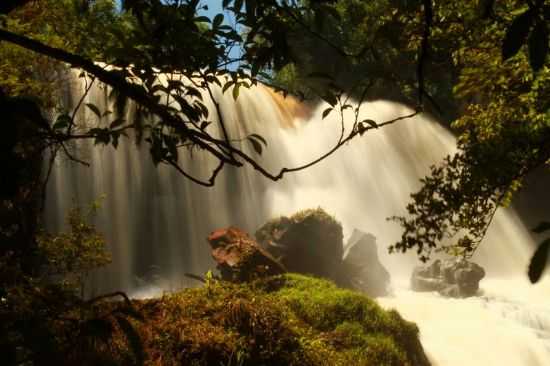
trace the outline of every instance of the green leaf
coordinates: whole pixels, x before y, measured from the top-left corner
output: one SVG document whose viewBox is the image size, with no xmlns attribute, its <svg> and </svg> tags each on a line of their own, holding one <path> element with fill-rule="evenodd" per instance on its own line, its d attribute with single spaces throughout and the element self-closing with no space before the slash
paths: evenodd
<svg viewBox="0 0 550 366">
<path fill-rule="evenodd" d="M 368 125 L 374 128 L 378 128 L 379 127 L 377 123 L 373 120 L 367 119 L 362 122 L 369 124 Z"/>
<path fill-rule="evenodd" d="M 529 38 L 529 60 L 531 67 L 533 71 L 537 71 L 541 69 L 544 65 L 549 50 L 548 43 L 548 30 L 545 21 L 538 21 L 535 27 Z"/>
<path fill-rule="evenodd" d="M 249 137 L 247 140 L 250 142 L 254 150 L 260 155 L 262 154 L 263 150 L 261 143 L 257 140 Z"/>
<path fill-rule="evenodd" d="M 222 89 L 222 93 L 225 93 L 233 84 L 234 86 L 234 82 L 233 81 L 229 81 L 225 83 Z"/>
<path fill-rule="evenodd" d="M 86 103 L 85 105 L 99 118 L 101 118 L 101 113 L 98 107 L 95 105 L 91 103 Z"/>
<path fill-rule="evenodd" d="M 338 99 L 337 98 L 334 94 L 330 93 L 327 94 L 322 97 L 323 101 L 324 100 L 333 107 L 338 103 Z"/>
<path fill-rule="evenodd" d="M 120 134 L 118 133 L 114 133 L 110 136 L 112 136 L 112 145 L 116 150 L 119 144 L 119 140 Z"/>
<path fill-rule="evenodd" d="M 361 122 L 357 125 L 357 129 L 360 136 L 361 136 L 366 132 L 366 128 L 364 123 L 362 122 Z"/>
<path fill-rule="evenodd" d="M 234 11 L 236 12 L 240 12 L 242 8 L 243 2 L 243 0 L 235 0 L 234 5 Z"/>
<path fill-rule="evenodd" d="M 70 116 L 66 114 L 60 114 L 56 120 L 56 121 L 52 127 L 54 129 L 61 129 L 65 128 L 69 126 L 72 120 Z"/>
<path fill-rule="evenodd" d="M 267 147 L 267 140 L 266 142 L 265 138 L 258 134 L 251 134 L 247 137 L 256 139 L 260 141 Z"/>
<path fill-rule="evenodd" d="M 535 233 L 541 233 L 550 230 L 550 222 L 548 222 L 544 221 L 540 223 L 534 228 L 531 230 Z"/>
<path fill-rule="evenodd" d="M 550 248 L 550 237 L 541 243 L 535 252 L 533 256 L 529 265 L 528 272 L 529 280 L 533 283 L 538 282 L 545 268 Z"/>
<path fill-rule="evenodd" d="M 209 18 L 205 16 L 200 16 L 196 18 L 195 17 L 195 22 L 210 23 L 210 18 Z"/>
<path fill-rule="evenodd" d="M 533 10 L 528 10 L 515 18 L 510 26 L 507 30 L 502 47 L 502 57 L 504 61 L 517 54 L 521 47 L 525 42 L 534 18 Z"/>
<path fill-rule="evenodd" d="M 122 125 L 125 123 L 125 119 L 121 118 L 118 118 L 111 122 L 111 123 L 109 127 L 111 129 L 113 129 Z"/>
<path fill-rule="evenodd" d="M 218 14 L 214 17 L 212 26 L 214 27 L 212 28 L 218 28 L 222 23 L 224 19 L 224 17 L 222 13 Z"/>
<path fill-rule="evenodd" d="M 234 86 L 232 93 L 234 100 L 238 100 L 237 99 L 239 95 L 239 88 L 241 84 L 240 83 L 236 83 Z"/>
<path fill-rule="evenodd" d="M 187 95 L 190 96 L 194 97 L 200 100 L 204 100 L 203 99 L 202 95 L 199 90 L 195 88 L 189 87 L 186 92 Z"/>
<path fill-rule="evenodd" d="M 325 109 L 322 114 L 322 119 L 324 119 L 332 112 L 333 108 L 331 107 L 326 109 Z"/>
</svg>

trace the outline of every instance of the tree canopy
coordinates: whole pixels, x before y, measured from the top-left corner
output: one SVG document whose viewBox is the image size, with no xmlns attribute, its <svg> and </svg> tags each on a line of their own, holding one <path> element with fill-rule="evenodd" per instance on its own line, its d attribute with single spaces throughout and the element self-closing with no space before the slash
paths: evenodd
<svg viewBox="0 0 550 366">
<path fill-rule="evenodd" d="M 284 1 L 223 0 L 224 13 L 209 17 L 204 12 L 208 5 L 197 1 L 125 0 L 120 11 L 112 0 L 13 1 L 2 6 L 1 51 L 6 60 L 0 69 L 2 90 L 21 104 L 23 96 L 37 96 L 43 106 L 55 105 L 55 89 L 54 80 L 39 77 L 62 63 L 83 70 L 83 76 L 110 86 L 119 106 L 132 99 L 141 111 L 133 122 L 114 117 L 105 127 L 90 129 L 79 127 L 75 111 L 61 111 L 56 120 L 36 125 L 45 146 L 69 153 L 63 146 L 70 139 L 92 138 L 98 143 L 116 145 L 127 130 L 135 130 L 149 146 L 154 163 L 168 163 L 193 182 L 211 187 L 224 165 L 249 166 L 274 181 L 288 173 L 308 167 L 324 158 L 355 137 L 408 116 L 389 121 L 354 121 L 352 129 L 343 134 L 337 144 L 313 162 L 272 172 L 263 167 L 255 155 L 230 141 L 220 110 L 210 111 L 205 107 L 204 93 L 218 106 L 211 89 L 216 85 L 238 97 L 240 88 L 262 82 L 308 96 L 318 96 L 335 109 L 350 108 L 348 95 L 360 102 L 369 99 L 388 97 L 443 116 L 457 133 L 459 152 L 443 160 L 423 182 L 423 188 L 413 195 L 407 217 L 397 218 L 405 230 L 401 241 L 391 248 L 400 251 L 415 249 L 424 261 L 436 247 L 469 257 L 482 240 L 497 208 L 508 203 L 530 171 L 545 165 L 550 157 L 548 107 L 548 5 L 543 1 L 518 0 L 454 2 L 383 0 L 368 2 L 353 0 Z M 191 146 L 211 155 L 219 162 L 210 177 L 194 177 L 179 162 L 180 151 Z M 217 113 L 221 135 L 212 132 L 210 113 Z M 264 139 L 250 134 L 256 153 L 261 153 Z M 177 73 L 181 78 L 160 83 L 162 73 Z M 36 54 L 37 60 L 22 67 L 17 60 Z M 453 237 L 452 245 L 441 247 L 441 239 Z M 169 103 L 159 97 L 159 92 L 171 96 Z M 315 62 L 328 57 L 335 62 Z M 87 106 L 101 115 L 103 111 Z M 236 57 L 233 48 L 241 50 Z"/>
</svg>

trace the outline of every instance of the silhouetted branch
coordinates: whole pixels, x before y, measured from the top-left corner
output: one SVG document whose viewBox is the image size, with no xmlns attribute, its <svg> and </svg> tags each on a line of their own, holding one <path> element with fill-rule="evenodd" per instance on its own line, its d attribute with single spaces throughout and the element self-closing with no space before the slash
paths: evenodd
<svg viewBox="0 0 550 366">
<path fill-rule="evenodd" d="M 102 300 L 120 296 L 121 297 L 123 298 L 126 303 L 131 305 L 131 302 L 129 298 L 124 292 L 120 291 L 116 291 L 116 292 L 109 293 L 97 296 L 86 301 L 85 304 L 90 305 Z"/>
<path fill-rule="evenodd" d="M 214 186 L 217 177 L 223 168 L 225 163 L 224 161 L 220 160 L 218 165 L 213 171 L 210 177 L 207 181 L 204 181 L 194 177 L 181 168 L 176 161 L 168 160 L 164 160 L 165 163 L 173 167 L 181 174 L 195 183 L 203 186 L 210 187 Z"/>
<path fill-rule="evenodd" d="M 226 163 L 238 167 L 244 164 L 234 157 L 240 157 L 265 177 L 272 180 L 280 180 L 286 173 L 299 171 L 311 167 L 328 157 L 356 136 L 374 128 L 378 128 L 417 115 L 419 111 L 378 124 L 376 127 L 367 127 L 360 129 L 354 129 L 344 138 L 340 138 L 337 144 L 321 156 L 306 164 L 292 168 L 283 168 L 276 174 L 271 173 L 245 152 L 231 145 L 226 132 L 223 140 L 218 139 L 211 135 L 201 130 L 190 129 L 182 119 L 171 109 L 158 103 L 154 96 L 148 94 L 146 89 L 140 85 L 129 82 L 121 72 L 109 71 L 83 57 L 49 46 L 37 41 L 5 30 L 0 28 L 0 39 L 69 64 L 74 67 L 80 68 L 121 93 L 121 94 L 137 103 L 162 120 L 167 125 L 174 128 L 180 134 L 198 147 L 207 151 L 219 160 L 219 164 L 213 172 L 208 181 L 203 181 L 192 176 L 184 170 L 173 160 L 164 161 L 175 168 L 183 175 L 197 184 L 209 187 L 213 186 L 218 175 Z M 61 142 L 65 140 L 83 138 L 93 138 L 95 134 L 71 135 L 58 134 L 54 136 Z M 70 159 L 86 165 L 88 164 L 72 156 L 65 146 L 61 144 L 64 151 Z M 422 62 L 427 48 L 427 37 L 424 38 L 421 56 Z M 427 16 L 428 24 L 431 24 L 431 2 L 424 0 L 430 5 L 427 9 Z M 429 26 L 427 26 L 425 34 L 429 36 Z M 131 124 L 123 128 L 132 128 Z M 419 76 L 422 81 L 422 71 Z"/>
</svg>

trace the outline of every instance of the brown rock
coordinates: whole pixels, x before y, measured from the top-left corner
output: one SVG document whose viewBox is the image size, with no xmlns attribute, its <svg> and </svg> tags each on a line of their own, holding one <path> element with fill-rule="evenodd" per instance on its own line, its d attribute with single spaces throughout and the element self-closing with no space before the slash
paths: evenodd
<svg viewBox="0 0 550 366">
<path fill-rule="evenodd" d="M 243 282 L 252 280 L 261 277 L 265 277 L 280 274 L 286 272 L 285 267 L 281 264 L 243 231 L 234 227 L 230 227 L 216 230 L 209 235 L 208 241 L 212 249 L 212 256 L 217 263 L 217 267 L 221 273 L 222 279 L 235 282 Z"/>
</svg>

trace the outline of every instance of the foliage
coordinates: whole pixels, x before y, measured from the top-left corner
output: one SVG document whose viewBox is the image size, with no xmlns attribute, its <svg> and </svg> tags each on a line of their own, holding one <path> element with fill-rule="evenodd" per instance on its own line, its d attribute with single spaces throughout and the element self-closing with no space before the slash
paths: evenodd
<svg viewBox="0 0 550 366">
<path fill-rule="evenodd" d="M 516 34 L 518 14 L 525 14 L 526 4 L 521 1 L 502 1 L 494 4 L 488 17 L 475 11 L 474 5 L 463 4 L 444 16 L 448 19 L 456 19 L 455 27 L 442 28 L 446 23 L 436 5 L 433 30 L 442 40 L 450 36 L 457 41 L 451 50 L 454 63 L 460 72 L 453 92 L 467 105 L 461 116 L 452 123 L 458 134 L 458 153 L 445 159 L 443 163 L 433 167 L 430 175 L 422 180 L 423 185 L 420 191 L 412 195 L 413 201 L 407 208 L 409 217 L 396 218 L 403 226 L 405 230 L 401 239 L 391 250 L 406 251 L 414 248 L 422 260 L 426 260 L 434 248 L 445 250 L 456 255 L 471 256 L 482 240 L 498 207 L 508 205 L 513 195 L 521 186 L 525 176 L 538 167 L 545 166 L 550 158 L 550 122 L 548 118 L 549 72 L 547 66 L 533 65 L 533 58 L 543 56 L 520 52 L 522 42 Z M 477 26 L 466 26 L 475 22 Z"/>
<path fill-rule="evenodd" d="M 263 243 L 273 239 L 273 236 L 277 236 L 277 233 L 288 228 L 291 224 L 298 224 L 302 222 L 306 219 L 309 219 L 316 223 L 318 223 L 329 232 L 335 233 L 336 236 L 342 237 L 342 224 L 320 207 L 315 209 L 305 209 L 297 212 L 289 217 L 282 216 L 268 221 L 260 228 L 256 231 L 255 236 L 259 242 Z"/>
<path fill-rule="evenodd" d="M 339 0 L 322 5 L 330 8 L 330 14 L 321 21 L 312 16 L 309 21 L 317 33 L 298 36 L 294 41 L 300 55 L 295 64 L 278 72 L 275 80 L 290 88 L 300 88 L 309 80 L 308 76 L 324 74 L 339 76 L 328 81 L 351 85 L 355 82 L 354 75 L 368 72 L 371 87 L 364 96 L 355 94 L 356 99 L 388 97 L 409 103 L 415 103 L 415 97 L 425 97 L 438 115 L 453 121 L 451 126 L 458 137 L 458 153 L 447 157 L 431 169 L 431 173 L 423 179 L 421 190 L 412 195 L 412 202 L 407 206 L 408 216 L 392 218 L 401 223 L 404 230 L 401 241 L 390 247 L 390 251 L 404 252 L 413 248 L 424 262 L 434 249 L 469 258 L 481 243 L 498 207 L 508 205 L 516 191 L 521 188 L 523 178 L 536 168 L 544 165 L 550 157 L 550 122 L 548 118 L 548 69 L 546 65 L 548 49 L 548 8 L 544 1 L 415 2 L 388 1 L 366 2 Z M 328 58 L 342 63 L 332 71 Z M 330 43 L 322 43 L 319 38 L 328 38 Z M 417 80 L 410 79 L 417 69 Z M 377 89 L 376 84 L 383 85 L 384 90 Z"/>
<path fill-rule="evenodd" d="M 132 20 L 126 15 L 116 13 L 116 2 L 111 0 L 100 0 L 89 3 L 78 0 L 39 0 L 31 2 L 3 17 L 3 27 L 13 32 L 35 39 L 52 46 L 65 49 L 70 52 L 75 52 L 95 60 L 109 61 L 109 55 L 118 53 L 132 24 Z M 0 45 L 0 54 L 2 58 L 0 65 L 0 87 L 11 96 L 31 96 L 43 106 L 49 108 L 57 106 L 62 96 L 60 82 L 65 66 L 56 60 L 20 47 L 16 47 L 3 41 Z M 31 60 L 22 64 L 21 60 Z"/>
<path fill-rule="evenodd" d="M 45 232 L 39 233 L 37 238 L 38 244 L 38 251 L 45 261 L 44 270 L 44 275 L 60 278 L 64 286 L 74 286 L 83 287 L 87 278 L 92 270 L 110 263 L 110 257 L 106 251 L 105 242 L 102 237 L 96 230 L 94 226 L 89 223 L 95 213 L 97 206 L 93 205 L 84 217 L 79 207 L 72 208 L 67 216 L 67 221 L 70 231 L 66 233 L 53 234 Z"/>
<path fill-rule="evenodd" d="M 100 326 L 104 325 L 104 321 L 99 319 L 92 302 L 85 302 L 82 296 L 87 273 L 92 270 L 109 262 L 109 257 L 105 251 L 104 242 L 101 237 L 82 215 L 80 208 L 74 208 L 68 216 L 69 232 L 56 235 L 43 232 L 38 237 L 38 245 L 32 256 L 33 267 L 29 270 L 22 267 L 28 261 L 23 261 L 19 253 L 12 251 L 4 252 L 0 258 L 0 345 L 6 365 L 33 364 L 45 364 L 49 362 L 61 362 L 68 349 L 72 347 L 76 341 L 90 341 L 85 332 L 95 324 Z"/>
<path fill-rule="evenodd" d="M 144 317 L 145 321 L 140 323 L 128 317 L 139 336 L 148 365 L 297 365 L 428 365 L 418 339 L 418 330 L 415 325 L 404 320 L 394 311 L 383 311 L 376 303 L 362 295 L 341 289 L 326 281 L 293 274 L 268 278 L 245 284 L 235 284 L 209 279 L 204 287 L 192 289 L 154 299 L 133 302 L 135 307 Z M 124 360 L 125 351 L 129 353 L 125 335 L 117 328 L 108 344 L 119 362 Z M 112 311 L 121 305 L 117 303 L 103 304 L 104 311 Z"/>
<path fill-rule="evenodd" d="M 423 50 L 422 42 L 426 38 L 423 34 L 426 15 L 421 1 L 404 1 L 382 0 L 377 1 L 340 0 L 322 3 L 323 16 L 311 11 L 305 20 L 314 32 L 302 32 L 296 26 L 291 43 L 296 60 L 292 67 L 275 71 L 275 83 L 310 98 L 305 86 L 318 90 L 324 90 L 335 84 L 359 101 L 373 99 L 389 99 L 415 106 L 419 105 L 431 112 L 435 112 L 446 121 L 457 115 L 459 107 L 452 93 L 457 74 L 448 50 L 455 42 L 451 37 L 441 40 L 433 29 L 429 36 L 429 53 Z M 446 9 L 456 7 L 453 3 L 447 2 L 439 8 Z M 314 7 L 314 1 L 301 1 L 304 7 Z"/>
<path fill-rule="evenodd" d="M 240 88 L 256 84 L 258 79 L 269 80 L 271 71 L 282 69 L 296 59 L 289 40 L 298 32 L 315 33 L 307 19 L 322 19 L 331 9 L 327 2 L 313 2 L 304 6 L 296 2 L 227 0 L 223 2 L 224 12 L 210 18 L 200 13 L 207 7 L 196 0 L 185 1 L 131 0 L 122 2 L 122 12 L 114 11 L 113 2 L 63 0 L 79 5 L 77 13 L 57 7 L 46 7 L 48 0 L 36 2 L 31 2 L 7 15 L 6 29 L 0 29 L 0 37 L 10 52 L 22 52 L 19 48 L 39 54 L 47 59 L 66 63 L 83 70 L 82 76 L 91 84 L 100 82 L 109 87 L 111 95 L 121 107 L 128 100 L 134 100 L 138 110 L 133 120 L 114 119 L 109 126 L 89 128 L 75 118 L 82 103 L 78 103 L 73 112 L 62 111 L 52 124 L 55 128 L 46 135 L 52 149 L 68 153 L 64 145 L 68 140 L 90 138 L 97 143 L 117 146 L 119 138 L 127 130 L 135 130 L 138 142 L 148 143 L 154 163 L 171 165 L 184 176 L 199 184 L 211 187 L 225 165 L 252 167 L 261 174 L 273 180 L 281 179 L 285 173 L 304 169 L 324 159 L 357 135 L 362 135 L 369 128 L 358 129 L 358 122 L 347 136 L 343 134 L 337 146 L 313 161 L 298 167 L 282 168 L 278 173 L 267 170 L 256 157 L 268 145 L 260 135 L 230 136 L 219 106 L 218 90 L 230 91 L 236 99 Z M 182 150 L 201 151 L 219 162 L 208 178 L 195 177 L 180 164 L 179 155 Z M 334 107 L 346 108 L 348 104 L 339 85 L 331 82 L 326 89 L 311 89 Z M 75 25 L 75 32 L 54 32 L 59 21 L 51 18 L 67 16 L 70 21 L 75 14 L 82 15 L 82 24 Z M 367 90 L 369 84 L 361 77 L 354 89 Z M 33 8 L 45 16 L 20 18 Z M 97 107 L 85 104 L 100 117 L 112 111 L 99 111 Z M 247 139 L 253 149 L 245 149 L 239 142 Z M 94 63 L 90 60 L 102 60 L 114 66 Z M 235 48 L 241 49 L 238 58 L 230 51 Z M 7 69 L 6 75 L 17 75 L 17 70 Z M 23 80 L 15 78 L 12 84 L 19 86 Z M 213 111 L 206 107 L 208 100 L 215 106 Z M 226 15 L 235 20 L 232 26 L 226 19 Z M 18 68 L 13 56 L 9 65 Z M 31 27 L 39 32 L 24 33 Z M 44 26 L 33 28 L 33 22 Z"/>
</svg>

